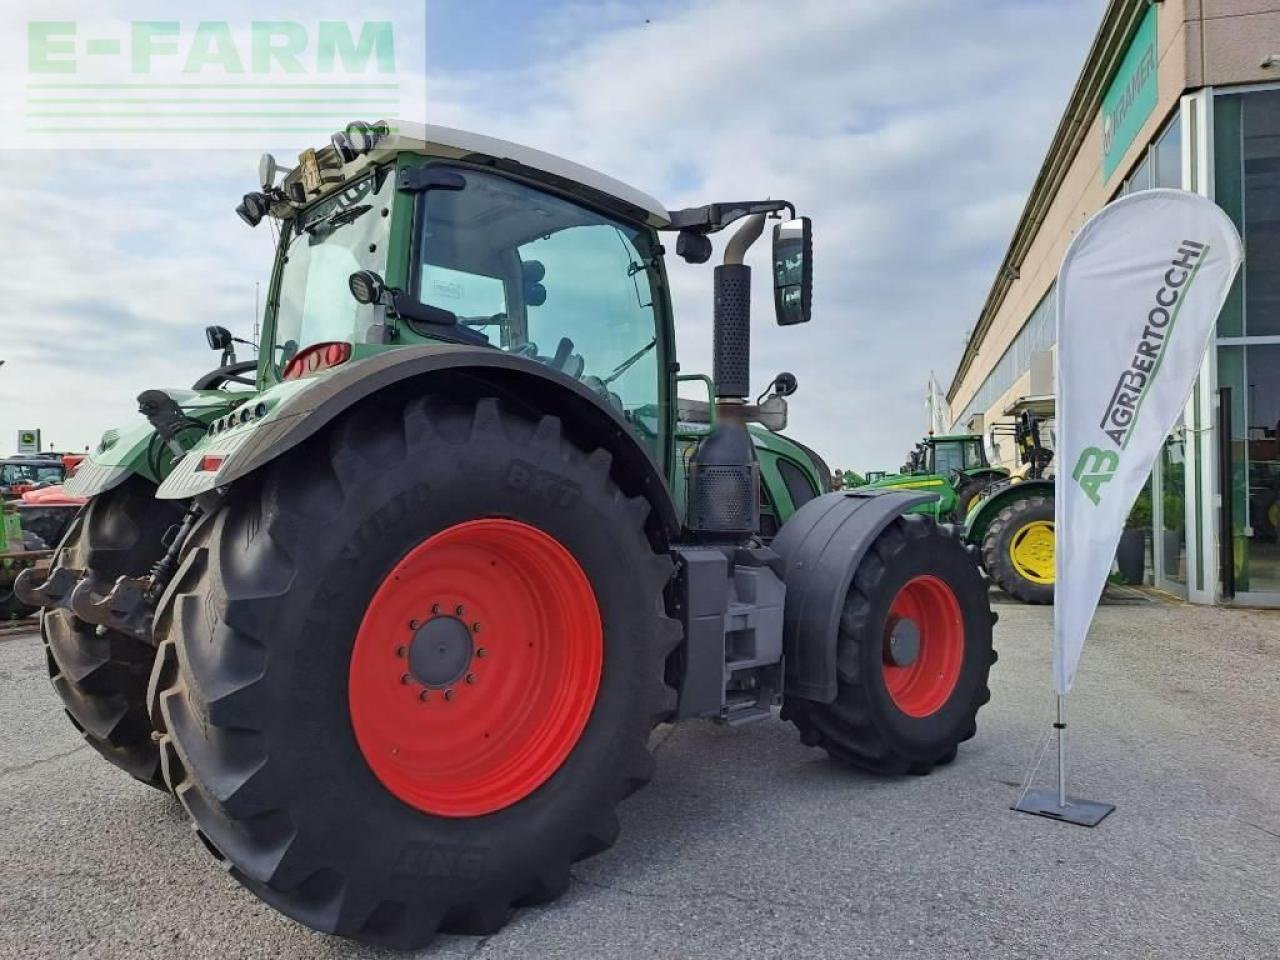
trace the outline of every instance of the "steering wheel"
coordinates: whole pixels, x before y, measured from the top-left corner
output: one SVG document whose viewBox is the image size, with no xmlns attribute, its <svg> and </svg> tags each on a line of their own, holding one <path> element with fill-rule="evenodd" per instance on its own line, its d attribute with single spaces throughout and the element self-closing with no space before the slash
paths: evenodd
<svg viewBox="0 0 1280 960">
<path fill-rule="evenodd" d="M 194 383 L 192 389 L 197 390 L 211 390 L 224 389 L 231 383 L 253 387 L 257 386 L 255 378 L 244 375 L 255 372 L 257 368 L 257 360 L 242 361 L 218 368 L 203 375 Z"/>
</svg>

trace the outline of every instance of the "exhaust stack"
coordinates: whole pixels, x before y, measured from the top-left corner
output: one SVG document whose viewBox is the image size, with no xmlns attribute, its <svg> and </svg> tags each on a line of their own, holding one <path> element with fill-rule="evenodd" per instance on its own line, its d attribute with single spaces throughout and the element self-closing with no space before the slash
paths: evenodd
<svg viewBox="0 0 1280 960">
<path fill-rule="evenodd" d="M 692 532 L 708 542 L 736 544 L 747 542 L 759 528 L 759 469 L 745 419 L 746 400 L 750 395 L 750 317 L 751 269 L 743 262 L 746 252 L 763 231 L 765 214 L 749 216 L 727 244 L 723 263 L 715 268 L 713 369 L 716 421 L 710 433 L 701 441 L 688 469 L 688 526 Z"/>
</svg>

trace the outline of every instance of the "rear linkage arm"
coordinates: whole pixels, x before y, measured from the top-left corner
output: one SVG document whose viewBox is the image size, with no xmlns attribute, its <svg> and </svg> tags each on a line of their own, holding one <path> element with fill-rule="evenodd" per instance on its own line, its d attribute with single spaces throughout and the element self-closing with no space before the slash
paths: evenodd
<svg viewBox="0 0 1280 960">
<path fill-rule="evenodd" d="M 211 492 L 193 500 L 179 523 L 170 528 L 164 537 L 165 552 L 145 576 L 122 576 L 109 586 L 92 573 L 59 566 L 42 579 L 32 570 L 24 571 L 15 584 L 15 590 L 24 601 L 46 608 L 65 608 L 84 621 L 104 630 L 114 630 L 150 644 L 155 607 L 177 568 L 182 549 L 200 517 L 216 508 L 220 495 Z M 139 396 L 139 410 L 149 421 L 177 460 L 186 453 L 178 439 L 180 433 L 198 423 L 187 416 L 170 396 L 159 390 L 148 390 Z"/>
</svg>

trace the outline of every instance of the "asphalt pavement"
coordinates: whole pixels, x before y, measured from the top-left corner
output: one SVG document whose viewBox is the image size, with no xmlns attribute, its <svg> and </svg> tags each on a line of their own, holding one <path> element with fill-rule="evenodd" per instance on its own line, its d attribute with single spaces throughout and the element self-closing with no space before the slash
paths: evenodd
<svg viewBox="0 0 1280 960">
<path fill-rule="evenodd" d="M 992 701 L 955 763 L 924 778 L 879 779 L 837 767 L 776 719 L 733 729 L 697 722 L 657 731 L 657 777 L 622 808 L 622 838 L 613 850 L 576 866 L 570 893 L 550 906 L 522 910 L 499 934 L 485 938 L 442 937 L 420 956 L 436 958 L 902 958 L 1269 958 L 1280 956 L 1280 613 L 1211 609 L 1145 601 L 1102 607 L 1070 705 L 1073 791 L 1118 804 L 1118 811 L 1093 831 L 1009 811 L 1051 719 L 1048 610 L 1001 603 Z M 128 779 L 89 749 L 66 720 L 49 685 L 38 637 L 23 632 L 0 637 L 0 958 L 303 958 L 382 956 L 377 952 L 310 932 L 268 909 L 230 879 L 203 850 L 175 802 Z M 1052 783 L 1051 754 L 1036 781 Z"/>
</svg>

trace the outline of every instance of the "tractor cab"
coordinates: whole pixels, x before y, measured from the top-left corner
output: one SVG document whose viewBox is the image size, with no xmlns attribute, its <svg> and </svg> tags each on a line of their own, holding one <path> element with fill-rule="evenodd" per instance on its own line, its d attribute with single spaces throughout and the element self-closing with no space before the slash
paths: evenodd
<svg viewBox="0 0 1280 960">
<path fill-rule="evenodd" d="M 966 435 L 952 435 L 930 436 L 924 442 L 926 451 L 924 472 L 934 474 L 947 475 L 955 473 L 967 473 L 973 470 L 990 467 L 982 435 L 964 434 Z"/>
</svg>

